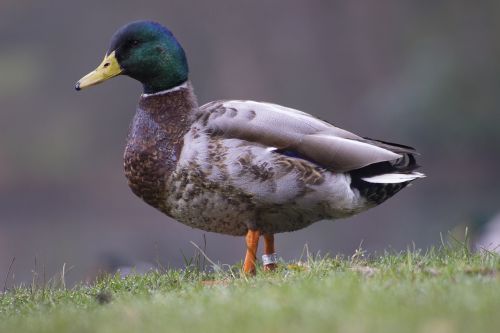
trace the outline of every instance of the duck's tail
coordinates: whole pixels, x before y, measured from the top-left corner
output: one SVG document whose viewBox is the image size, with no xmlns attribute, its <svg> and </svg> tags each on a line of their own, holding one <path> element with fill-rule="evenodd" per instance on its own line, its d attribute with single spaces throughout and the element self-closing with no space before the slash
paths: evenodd
<svg viewBox="0 0 500 333">
<path fill-rule="evenodd" d="M 415 157 L 418 153 L 411 147 L 375 140 L 368 139 L 374 144 L 402 155 L 400 159 L 393 161 L 383 162 L 372 164 L 350 172 L 351 178 L 351 187 L 355 188 L 359 191 L 361 196 L 374 203 L 379 204 L 395 194 L 405 187 L 412 181 L 426 176 L 422 173 L 414 171 L 420 167 L 416 162 Z"/>
</svg>

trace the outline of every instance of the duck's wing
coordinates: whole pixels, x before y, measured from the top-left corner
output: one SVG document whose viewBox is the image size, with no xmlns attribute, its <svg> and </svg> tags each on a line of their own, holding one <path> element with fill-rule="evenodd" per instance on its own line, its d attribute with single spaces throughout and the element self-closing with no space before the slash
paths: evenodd
<svg viewBox="0 0 500 333">
<path fill-rule="evenodd" d="M 228 138 L 235 138 L 252 142 L 257 144 L 293 152 L 320 165 L 333 171 L 344 172 L 359 169 L 371 164 L 400 159 L 406 153 L 414 153 L 413 148 L 363 138 L 357 135 L 332 125 L 303 112 L 275 104 L 251 101 L 228 100 L 211 102 L 200 107 L 197 117 L 206 130 L 218 135 Z"/>
</svg>

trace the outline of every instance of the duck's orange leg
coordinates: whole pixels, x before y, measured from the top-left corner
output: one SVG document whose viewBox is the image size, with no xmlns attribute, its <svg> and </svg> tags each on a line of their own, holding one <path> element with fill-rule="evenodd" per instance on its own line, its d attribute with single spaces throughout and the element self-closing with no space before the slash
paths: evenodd
<svg viewBox="0 0 500 333">
<path fill-rule="evenodd" d="M 274 242 L 274 235 L 272 234 L 264 234 L 265 245 L 264 250 L 264 254 L 262 257 L 264 265 L 264 270 L 269 271 L 274 270 L 277 266 L 277 259 L 275 251 Z"/>
<path fill-rule="evenodd" d="M 255 275 L 255 268 L 256 256 L 258 245 L 260 235 L 260 231 L 256 230 L 248 230 L 246 237 L 246 241 L 247 249 L 244 263 L 243 270 L 245 274 Z"/>
</svg>

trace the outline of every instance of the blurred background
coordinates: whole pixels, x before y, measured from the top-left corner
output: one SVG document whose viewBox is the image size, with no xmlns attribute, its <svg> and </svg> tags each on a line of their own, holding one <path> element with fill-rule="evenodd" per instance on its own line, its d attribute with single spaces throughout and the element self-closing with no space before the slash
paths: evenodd
<svg viewBox="0 0 500 333">
<path fill-rule="evenodd" d="M 100 269 L 112 271 L 121 266 L 145 266 L 183 267 L 196 251 L 190 240 L 202 247 L 206 238 L 206 255 L 223 264 L 234 264 L 244 257 L 244 239 L 202 232 L 173 221 L 137 199 L 127 187 L 122 168 L 122 156 L 128 129 L 140 92 L 140 84 L 124 76 L 76 94 L 73 83 L 100 63 L 114 30 L 134 19 L 154 19 L 169 27 L 184 46 L 190 63 L 191 76 L 200 104 L 216 99 L 229 98 L 263 100 L 303 110 L 358 134 L 415 146 L 422 155 L 419 161 L 428 177 L 418 181 L 381 206 L 347 220 L 320 222 L 300 231 L 276 236 L 278 254 L 286 260 L 298 259 L 307 243 L 311 252 L 351 255 L 359 245 L 371 253 L 381 253 L 386 249 L 426 248 L 440 244 L 440 235 L 469 226 L 472 230 L 487 230 L 481 226 L 499 212 L 500 184 L 500 2 L 496 1 L 298 1 L 200 1 L 182 0 L 101 2 L 97 0 L 77 1 L 43 1 L 1 0 L 0 5 L 0 279 L 2 283 L 14 258 L 7 285 L 31 281 L 33 269 L 50 278 L 65 266 L 67 283 L 92 280 Z"/>
</svg>

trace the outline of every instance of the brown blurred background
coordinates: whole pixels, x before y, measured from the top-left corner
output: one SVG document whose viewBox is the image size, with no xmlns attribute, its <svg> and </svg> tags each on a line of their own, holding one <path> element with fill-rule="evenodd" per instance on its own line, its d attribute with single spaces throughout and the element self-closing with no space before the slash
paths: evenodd
<svg viewBox="0 0 500 333">
<path fill-rule="evenodd" d="M 148 262 L 182 268 L 183 256 L 190 257 L 196 252 L 189 240 L 203 246 L 203 233 L 174 222 L 137 199 L 128 188 L 122 171 L 122 154 L 128 129 L 140 91 L 140 84 L 128 78 L 117 78 L 98 87 L 76 94 L 73 83 L 99 63 L 116 28 L 134 19 L 154 19 L 168 26 L 182 43 L 188 55 L 192 78 L 200 104 L 216 99 L 227 98 L 265 100 L 306 111 L 362 135 L 415 146 L 421 153 L 422 169 L 428 176 L 381 206 L 348 220 L 321 222 L 301 231 L 277 236 L 278 253 L 287 261 L 299 257 L 306 242 L 311 252 L 352 254 L 362 240 L 364 249 L 379 253 L 385 249 L 404 249 L 411 244 L 423 249 L 440 243 L 440 233 L 490 217 L 499 209 L 500 171 L 500 2 L 496 1 L 282 1 L 121 1 L 113 4 L 101 1 L 41 1 L 1 0 L 0 5 L 0 280 L 5 278 L 11 259 L 16 258 L 13 268 L 15 283 L 30 281 L 35 264 L 45 268 L 47 279 L 65 266 L 73 267 L 66 278 L 73 282 L 91 278 L 97 270 Z M 243 239 L 206 233 L 208 256 L 222 263 L 232 264 L 243 258 Z"/>
</svg>

